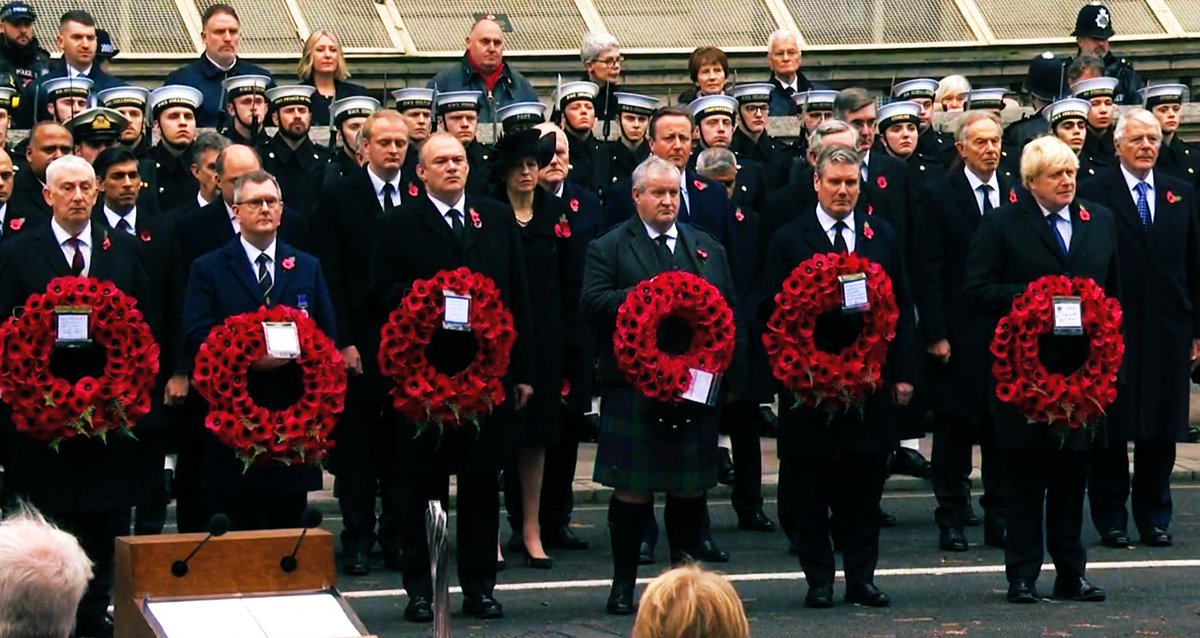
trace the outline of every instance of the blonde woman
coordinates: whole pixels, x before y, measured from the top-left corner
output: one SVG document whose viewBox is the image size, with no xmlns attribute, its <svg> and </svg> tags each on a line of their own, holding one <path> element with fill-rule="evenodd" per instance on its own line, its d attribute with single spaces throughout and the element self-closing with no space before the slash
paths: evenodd
<svg viewBox="0 0 1200 638">
<path fill-rule="evenodd" d="M 749 638 L 750 632 L 743 605 L 734 588 L 722 575 L 707 571 L 695 564 L 691 564 L 666 571 L 649 584 L 642 597 L 632 634 L 634 638 Z"/>
<path fill-rule="evenodd" d="M 360 85 L 346 82 L 350 75 L 343 51 L 335 34 L 326 30 L 319 30 L 311 33 L 304 45 L 302 55 L 297 67 L 297 75 L 303 84 L 314 86 L 316 90 L 312 97 L 312 126 L 328 126 L 330 122 L 330 105 L 333 101 L 348 97 L 367 95 L 367 89 Z"/>
</svg>

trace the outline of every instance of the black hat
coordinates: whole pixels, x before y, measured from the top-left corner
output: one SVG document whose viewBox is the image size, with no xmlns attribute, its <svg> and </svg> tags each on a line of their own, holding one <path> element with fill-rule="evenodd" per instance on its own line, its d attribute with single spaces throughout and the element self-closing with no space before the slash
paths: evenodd
<svg viewBox="0 0 1200 638">
<path fill-rule="evenodd" d="M 1051 102 L 1061 97 L 1064 72 L 1065 60 L 1048 51 L 1034 58 L 1030 63 L 1025 83 L 1025 89 L 1034 97 L 1045 102 Z"/>
<path fill-rule="evenodd" d="M 82 112 L 63 124 L 71 133 L 73 138 L 76 142 L 85 141 L 116 141 L 130 121 L 115 110 L 102 107 L 96 107 Z"/>
<path fill-rule="evenodd" d="M 0 10 L 0 22 L 14 23 L 25 20 L 32 21 L 36 20 L 36 14 L 28 3 L 18 0 L 4 5 Z"/>
<path fill-rule="evenodd" d="M 551 163 L 555 155 L 556 135 L 532 128 L 528 128 L 513 132 L 507 132 L 496 145 L 496 164 L 490 175 L 493 182 L 502 183 L 509 171 L 515 166 L 519 166 L 527 158 L 535 158 L 542 169 Z"/>
<path fill-rule="evenodd" d="M 1101 39 L 1111 38 L 1115 32 L 1112 25 L 1112 14 L 1106 6 L 1096 1 L 1081 8 L 1077 16 L 1075 28 L 1071 35 L 1077 37 L 1087 37 Z"/>
<path fill-rule="evenodd" d="M 106 60 L 114 58 L 121 52 L 116 46 L 110 34 L 105 29 L 96 29 L 96 36 L 97 46 L 96 53 L 96 57 L 101 60 Z"/>
</svg>

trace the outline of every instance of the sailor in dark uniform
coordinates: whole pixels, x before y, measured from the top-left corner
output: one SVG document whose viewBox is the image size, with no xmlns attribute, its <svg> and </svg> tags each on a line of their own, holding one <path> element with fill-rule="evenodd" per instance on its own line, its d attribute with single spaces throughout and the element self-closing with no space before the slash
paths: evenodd
<svg viewBox="0 0 1200 638">
<path fill-rule="evenodd" d="M 609 186 L 630 177 L 635 167 L 647 158 L 650 153 L 647 138 L 649 121 L 659 103 L 658 99 L 639 94 L 618 92 L 616 96 L 618 111 L 618 124 L 620 133 L 617 139 L 607 142 L 607 149 L 609 172 Z"/>
<path fill-rule="evenodd" d="M 500 108 L 496 112 L 497 117 L 500 121 L 502 133 L 506 135 L 528 129 L 545 122 L 546 106 L 540 102 L 533 101 L 516 102 Z"/>
<path fill-rule="evenodd" d="M 699 143 L 695 145 L 693 154 L 689 162 L 689 167 L 694 167 L 697 156 L 706 148 L 717 147 L 728 148 L 731 141 L 738 108 L 738 100 L 726 95 L 707 95 L 696 98 L 688 105 L 695 128 L 693 136 Z M 767 194 L 767 189 L 764 169 L 760 163 L 748 159 L 739 159 L 737 182 L 734 188 L 733 201 L 738 205 L 754 210 L 761 210 Z"/>
<path fill-rule="evenodd" d="M 768 186 L 772 188 L 783 186 L 786 182 L 791 162 L 797 155 L 794 148 L 767 133 L 767 121 L 773 85 L 765 83 L 739 85 L 730 90 L 730 95 L 738 101 L 739 109 L 736 127 L 729 148 L 738 158 L 757 162 L 764 167 Z"/>
<path fill-rule="evenodd" d="M 578 184 L 599 196 L 608 188 L 606 155 L 604 151 L 604 143 L 593 134 L 596 118 L 594 100 L 600 91 L 598 85 L 589 81 L 577 81 L 563 84 L 558 88 L 556 108 L 560 127 L 567 133 L 569 146 L 570 166 L 567 179 Z"/>
<path fill-rule="evenodd" d="M 0 147 L 7 151 L 11 151 L 12 145 L 8 143 L 7 135 L 12 121 L 12 113 L 16 111 L 12 101 L 20 95 L 17 90 L 11 87 L 6 87 L 0 86 Z M 25 158 L 19 158 L 13 157 L 15 171 L 20 169 Z"/>
<path fill-rule="evenodd" d="M 1200 192 L 1200 150 L 1180 138 L 1177 134 L 1182 118 L 1182 103 L 1189 88 L 1183 84 L 1160 84 L 1142 89 L 1145 108 L 1153 113 L 1160 123 L 1163 135 L 1156 167 L 1170 175 L 1186 181 Z"/>
<path fill-rule="evenodd" d="M 376 99 L 365 96 L 355 96 L 337 100 L 330 104 L 333 134 L 330 140 L 330 146 L 336 158 L 327 166 L 325 184 L 333 183 L 342 177 L 358 170 L 362 166 L 357 157 L 358 135 L 368 116 L 381 108 L 381 104 Z"/>
<path fill-rule="evenodd" d="M 234 144 L 241 144 L 257 148 L 262 146 L 269 140 L 264 130 L 268 108 L 265 92 L 272 84 L 271 78 L 264 75 L 242 75 L 228 78 L 222 82 L 226 102 L 224 106 L 231 125 L 220 132 Z"/>
<path fill-rule="evenodd" d="M 117 111 L 129 121 L 127 125 L 120 135 L 120 144 L 131 150 L 139 160 L 146 159 L 149 155 L 151 141 L 145 116 L 146 108 L 150 91 L 142 87 L 129 85 L 100 91 L 96 96 L 96 100 L 99 105 Z"/>
<path fill-rule="evenodd" d="M 159 129 L 160 141 L 151 148 L 150 157 L 155 163 L 155 173 L 154 180 L 159 210 L 169 210 L 196 202 L 199 184 L 191 169 L 191 146 L 197 134 L 196 113 L 203 100 L 203 95 L 197 88 L 181 85 L 168 85 L 152 91 L 148 99 L 151 122 Z"/>
<path fill-rule="evenodd" d="M 877 125 L 879 133 L 876 139 L 875 148 L 905 162 L 915 184 L 921 185 L 944 173 L 944 166 L 920 152 L 920 114 L 923 108 L 918 102 L 904 100 L 889 103 L 877 108 Z"/>
<path fill-rule="evenodd" d="M 316 90 L 314 86 L 297 84 L 274 87 L 266 92 L 272 119 L 279 129 L 260 150 L 263 168 L 278 180 L 284 198 L 290 207 L 306 211 L 315 205 L 320 196 L 325 168 L 334 159 L 330 151 L 313 143 L 309 135 L 312 123 L 312 95 Z"/>
<path fill-rule="evenodd" d="M 1078 172 L 1080 179 L 1086 179 L 1095 175 L 1099 167 L 1087 149 L 1086 140 L 1090 133 L 1087 126 L 1087 114 L 1090 106 L 1086 100 L 1075 98 L 1067 98 L 1054 103 L 1047 108 L 1046 113 L 1053 134 L 1066 143 L 1077 155 L 1080 164 Z"/>
<path fill-rule="evenodd" d="M 101 107 L 96 107 L 83 111 L 63 124 L 71 132 L 73 143 L 73 154 L 79 156 L 92 163 L 100 153 L 117 143 L 121 132 L 128 125 L 128 120 L 114 110 Z"/>
<path fill-rule="evenodd" d="M 63 124 L 79 113 L 87 109 L 91 94 L 93 83 L 90 79 L 82 76 L 77 76 L 73 78 L 64 77 L 48 80 L 42 83 L 42 89 L 46 94 L 47 100 L 44 108 L 51 114 L 50 118 L 39 118 L 39 120 L 50 119 L 58 123 Z M 28 137 L 13 148 L 18 155 L 24 156 L 28 143 Z"/>
<path fill-rule="evenodd" d="M 938 84 L 937 80 L 926 78 L 919 78 L 896 83 L 892 92 L 896 100 L 915 102 L 920 107 L 916 154 L 931 162 L 945 166 L 957 155 L 953 136 L 940 132 L 932 125 L 934 110 L 934 100 Z"/>
<path fill-rule="evenodd" d="M 433 105 L 435 94 L 434 89 L 417 87 L 410 87 L 393 90 L 392 95 L 396 102 L 396 110 L 401 113 L 408 129 L 409 146 L 412 151 L 408 156 L 414 159 L 419 150 L 420 145 L 428 138 L 432 131 L 433 119 Z M 414 160 L 408 162 L 413 165 Z"/>
<path fill-rule="evenodd" d="M 1006 128 L 1003 135 L 1003 143 L 1006 150 L 1013 155 L 1019 155 L 1022 148 L 1031 140 L 1049 132 L 1048 120 L 1044 111 L 1051 103 L 1063 96 L 1065 67 L 1064 59 L 1056 56 L 1053 52 L 1046 51 L 1034 58 L 1030 63 L 1025 82 L 1025 89 L 1030 94 L 1033 110 Z"/>
<path fill-rule="evenodd" d="M 820 124 L 834 117 L 834 104 L 838 92 L 834 90 L 814 89 L 792 95 L 796 106 L 797 116 L 800 120 L 803 128 L 796 150 L 797 155 L 789 172 L 789 176 L 797 170 L 809 166 L 806 157 L 808 149 L 807 140 Z"/>
<path fill-rule="evenodd" d="M 463 144 L 466 150 L 469 169 L 467 180 L 467 193 L 483 196 L 487 193 L 490 175 L 495 153 L 492 147 L 478 141 L 477 137 L 479 117 L 483 93 L 479 91 L 469 90 L 438 93 L 435 98 L 436 127 L 453 135 Z"/>
<path fill-rule="evenodd" d="M 1119 82 L 1114 78 L 1102 77 L 1083 80 L 1075 83 L 1072 87 L 1073 96 L 1088 101 L 1090 105 L 1087 117 L 1088 130 L 1084 150 L 1102 167 L 1115 166 L 1117 162 L 1115 146 L 1113 137 L 1118 111 L 1114 103 L 1114 97 Z M 1081 172 L 1080 179 L 1086 179 L 1085 174 Z"/>
</svg>

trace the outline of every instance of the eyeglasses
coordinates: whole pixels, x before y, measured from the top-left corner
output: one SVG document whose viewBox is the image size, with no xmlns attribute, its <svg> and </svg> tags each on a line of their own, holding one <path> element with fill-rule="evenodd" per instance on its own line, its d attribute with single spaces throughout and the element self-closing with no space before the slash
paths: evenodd
<svg viewBox="0 0 1200 638">
<path fill-rule="evenodd" d="M 264 206 L 273 209 L 281 205 L 283 200 L 273 197 L 265 197 L 261 198 L 257 198 L 244 200 L 234 204 L 238 206 L 243 206 L 252 211 L 261 210 Z"/>
<path fill-rule="evenodd" d="M 594 60 L 595 63 L 602 64 L 609 67 L 623 65 L 627 59 L 623 56 L 618 56 L 618 57 L 599 59 Z"/>
<path fill-rule="evenodd" d="M 760 104 L 751 104 L 742 106 L 742 108 L 748 112 L 753 113 L 758 113 L 767 112 L 769 108 L 768 105 Z"/>
</svg>

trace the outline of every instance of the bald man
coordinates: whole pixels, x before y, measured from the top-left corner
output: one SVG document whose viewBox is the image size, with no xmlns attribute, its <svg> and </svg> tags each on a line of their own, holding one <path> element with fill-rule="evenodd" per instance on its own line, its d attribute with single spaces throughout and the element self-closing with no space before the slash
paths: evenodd
<svg viewBox="0 0 1200 638">
<path fill-rule="evenodd" d="M 426 86 L 441 92 L 471 90 L 480 91 L 492 98 L 484 100 L 479 115 L 479 122 L 496 122 L 496 110 L 514 102 L 534 101 L 538 99 L 530 83 L 525 77 L 503 61 L 505 34 L 494 16 L 489 14 L 479 19 L 473 26 L 466 38 L 466 49 L 462 60 L 438 73 Z"/>
</svg>

